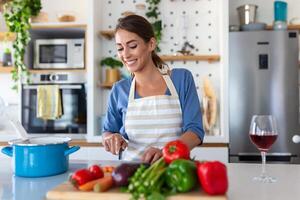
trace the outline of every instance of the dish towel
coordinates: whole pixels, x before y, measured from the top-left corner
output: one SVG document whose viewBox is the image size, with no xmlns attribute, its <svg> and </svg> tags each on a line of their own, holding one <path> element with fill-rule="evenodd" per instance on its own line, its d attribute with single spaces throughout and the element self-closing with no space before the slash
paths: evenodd
<svg viewBox="0 0 300 200">
<path fill-rule="evenodd" d="M 58 85 L 39 85 L 37 89 L 37 118 L 41 118 L 45 120 L 54 120 L 60 118 L 62 115 L 62 102 L 60 93 Z"/>
</svg>

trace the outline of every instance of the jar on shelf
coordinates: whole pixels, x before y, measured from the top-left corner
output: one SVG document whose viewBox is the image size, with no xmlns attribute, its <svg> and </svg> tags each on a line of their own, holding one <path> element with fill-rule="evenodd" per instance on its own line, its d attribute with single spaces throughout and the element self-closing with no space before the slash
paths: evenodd
<svg viewBox="0 0 300 200">
<path fill-rule="evenodd" d="M 146 5 L 141 3 L 137 4 L 135 6 L 136 11 L 135 9 L 135 12 L 136 14 L 141 16 L 146 17 Z"/>
</svg>

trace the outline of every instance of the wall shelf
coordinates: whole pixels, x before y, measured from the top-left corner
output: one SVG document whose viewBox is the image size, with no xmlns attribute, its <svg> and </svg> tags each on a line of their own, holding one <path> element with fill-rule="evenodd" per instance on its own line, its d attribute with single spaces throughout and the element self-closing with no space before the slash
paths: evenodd
<svg viewBox="0 0 300 200">
<path fill-rule="evenodd" d="M 0 73 L 10 73 L 13 69 L 13 67 L 11 66 L 4 67 L 0 61 Z"/>
<path fill-rule="evenodd" d="M 33 74 L 44 73 L 56 73 L 71 72 L 84 72 L 85 74 L 86 70 L 87 69 L 76 69 L 70 70 L 72 69 L 41 69 L 37 70 L 33 69 L 28 70 L 31 71 L 29 72 Z"/>
<path fill-rule="evenodd" d="M 98 82 L 97 84 L 97 88 L 98 87 L 106 89 L 111 89 L 114 83 L 102 83 Z"/>
<path fill-rule="evenodd" d="M 86 24 L 78 23 L 58 22 L 56 23 L 32 23 L 31 26 L 32 29 L 48 29 L 65 28 L 81 28 L 86 29 L 87 25 Z"/>
<path fill-rule="evenodd" d="M 220 61 L 220 56 L 218 55 L 160 55 L 163 61 L 201 61 L 216 62 Z"/>
<path fill-rule="evenodd" d="M 104 31 L 99 31 L 98 36 L 101 37 L 102 36 L 109 40 L 112 40 L 110 39 L 114 38 L 114 30 L 102 30 Z"/>
<path fill-rule="evenodd" d="M 6 41 L 4 40 L 9 41 L 14 41 L 16 38 L 16 34 L 11 32 L 0 32 L 0 41 Z"/>
<path fill-rule="evenodd" d="M 289 24 L 288 26 L 288 30 L 300 30 L 300 24 Z M 273 25 L 267 25 L 267 30 L 273 30 Z"/>
</svg>

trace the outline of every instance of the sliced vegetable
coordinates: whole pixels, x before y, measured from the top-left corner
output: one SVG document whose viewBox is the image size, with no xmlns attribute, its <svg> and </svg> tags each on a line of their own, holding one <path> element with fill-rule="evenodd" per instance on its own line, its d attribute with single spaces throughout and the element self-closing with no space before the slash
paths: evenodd
<svg viewBox="0 0 300 200">
<path fill-rule="evenodd" d="M 175 140 L 170 142 L 169 142 L 164 146 L 163 151 L 163 155 L 165 162 L 169 164 L 170 163 L 174 160 L 179 159 L 190 159 L 190 151 L 187 145 L 181 141 L 179 140 Z"/>
<path fill-rule="evenodd" d="M 77 187 L 86 183 L 90 181 L 95 179 L 92 173 L 87 169 L 80 169 L 76 171 L 70 176 L 70 182 L 76 187 Z"/>
<path fill-rule="evenodd" d="M 89 191 L 93 190 L 94 185 L 100 181 L 102 179 L 103 179 L 103 177 L 101 178 L 90 181 L 84 184 L 79 186 L 78 189 L 82 191 Z"/>
<path fill-rule="evenodd" d="M 196 166 L 194 162 L 189 160 L 181 159 L 177 159 L 179 160 L 174 160 L 168 167 L 166 171 L 166 182 L 169 186 L 171 188 L 176 190 L 176 192 L 185 192 L 189 191 L 196 185 L 197 181 L 196 170 Z"/>
<path fill-rule="evenodd" d="M 111 175 L 107 175 L 107 176 L 102 177 L 104 178 L 98 179 L 98 180 L 94 186 L 93 185 L 93 190 L 96 192 L 102 192 L 106 191 L 112 187 L 113 185 L 113 179 Z"/>
<path fill-rule="evenodd" d="M 204 191 L 209 194 L 212 195 L 216 195 L 225 194 L 228 188 L 228 182 L 227 171 L 226 166 L 222 163 L 218 161 L 208 161 L 206 162 L 202 162 L 204 163 L 197 162 L 197 170 L 198 178 Z"/>
<path fill-rule="evenodd" d="M 104 173 L 112 173 L 115 169 L 115 167 L 113 166 L 107 165 L 109 166 L 103 166 L 102 169 Z"/>
<path fill-rule="evenodd" d="M 118 186 L 127 186 L 129 183 L 129 179 L 135 172 L 140 166 L 142 164 L 136 163 L 124 163 L 120 165 L 113 171 L 112 175 L 114 182 L 115 185 Z"/>
<path fill-rule="evenodd" d="M 94 178 L 97 179 L 102 178 L 104 175 L 104 173 L 99 165 L 93 165 L 89 167 L 89 171 L 93 174 Z"/>
</svg>

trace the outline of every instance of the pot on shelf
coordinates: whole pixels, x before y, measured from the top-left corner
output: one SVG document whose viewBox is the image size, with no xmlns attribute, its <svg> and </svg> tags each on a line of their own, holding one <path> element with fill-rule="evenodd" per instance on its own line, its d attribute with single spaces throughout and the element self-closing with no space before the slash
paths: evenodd
<svg viewBox="0 0 300 200">
<path fill-rule="evenodd" d="M 106 72 L 105 84 L 106 83 L 112 83 L 112 84 L 120 80 L 120 72 L 118 68 L 107 68 L 105 72 Z"/>
<path fill-rule="evenodd" d="M 253 4 L 244 4 L 246 5 L 239 6 L 237 9 L 239 16 L 240 25 L 250 24 L 251 23 L 255 23 L 256 21 L 256 13 L 258 6 Z"/>
<path fill-rule="evenodd" d="M 48 137 L 36 137 L 30 138 L 26 140 L 21 139 L 13 140 L 9 142 L 10 146 L 2 148 L 1 152 L 11 157 L 12 157 L 12 162 L 13 170 L 16 176 L 27 177 L 42 177 L 55 175 L 63 173 L 67 171 L 69 167 L 69 155 L 77 150 L 81 147 L 77 146 L 69 147 L 68 143 L 72 140 L 67 137 L 50 136 Z"/>
</svg>

